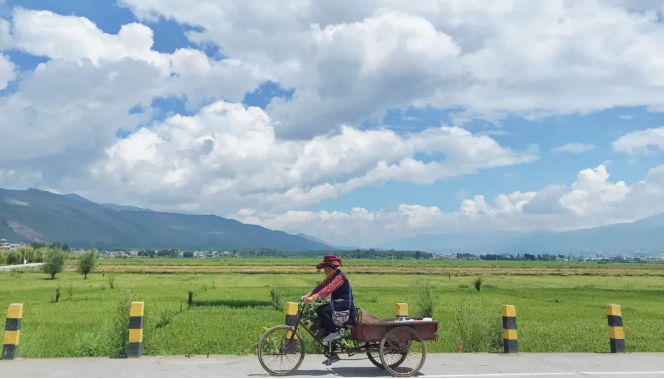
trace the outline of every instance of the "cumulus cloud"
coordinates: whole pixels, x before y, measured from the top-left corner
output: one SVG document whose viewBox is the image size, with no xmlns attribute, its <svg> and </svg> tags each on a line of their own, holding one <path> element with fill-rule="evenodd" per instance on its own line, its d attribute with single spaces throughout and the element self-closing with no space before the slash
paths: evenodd
<svg viewBox="0 0 664 379">
<path fill-rule="evenodd" d="M 360 207 L 352 209 L 350 213 L 321 211 L 290 211 L 283 213 L 274 213 L 245 209 L 230 216 L 241 221 L 293 232 L 303 232 L 333 243 L 369 246 L 402 237 L 428 233 L 434 234 L 473 231 L 501 230 L 522 231 L 545 230 L 560 231 L 594 227 L 621 222 L 629 222 L 664 212 L 664 164 L 649 171 L 644 179 L 630 186 L 623 181 L 611 182 L 605 167 L 601 165 L 593 169 L 582 170 L 570 188 L 564 185 L 550 185 L 537 192 L 516 192 L 498 195 L 491 205 L 482 194 L 462 201 L 458 210 L 454 212 L 443 212 L 438 207 L 407 204 L 400 204 L 397 208 L 372 211 Z"/>
<path fill-rule="evenodd" d="M 581 143 L 568 143 L 551 149 L 552 152 L 567 152 L 575 154 L 579 154 L 596 149 L 596 145 Z"/>
<path fill-rule="evenodd" d="M 5 56 L 0 54 L 0 91 L 6 88 L 7 84 L 16 78 L 15 65 Z"/>
<path fill-rule="evenodd" d="M 298 209 L 366 187 L 393 181 L 427 184 L 492 168 L 523 164 L 538 159 L 538 144 L 519 152 L 499 143 L 490 136 L 504 133 L 502 128 L 475 134 L 447 120 L 407 134 L 365 125 L 364 121 L 380 121 L 387 111 L 416 107 L 452 111 L 453 119 L 462 121 L 514 117 L 534 118 L 573 113 L 585 113 L 616 107 L 644 106 L 653 111 L 664 110 L 664 26 L 660 21 L 663 8 L 658 2 L 613 0 L 602 2 L 592 0 L 533 2 L 510 0 L 484 2 L 461 0 L 364 0 L 303 0 L 287 2 L 189 0 L 121 0 L 141 21 L 163 17 L 194 28 L 185 33 L 197 45 L 215 44 L 223 58 L 212 58 L 198 48 L 183 48 L 167 54 L 154 50 L 154 31 L 139 21 L 120 26 L 117 33 L 106 33 L 86 18 L 15 7 L 11 23 L 0 18 L 0 91 L 14 80 L 18 85 L 0 95 L 0 133 L 4 141 L 0 163 L 0 185 L 19 184 L 82 194 L 94 200 L 131 204 L 161 209 L 230 214 L 241 220 L 333 239 L 343 236 L 362 242 L 362 235 L 380 239 L 388 234 L 492 229 L 573 228 L 644 217 L 660 208 L 664 167 L 654 168 L 640 183 L 611 182 L 605 166 L 584 170 L 570 187 L 554 184 L 538 191 L 504 194 L 489 202 L 480 194 L 463 200 L 455 213 L 428 206 L 407 203 L 375 212 L 359 207 L 347 212 L 306 212 Z M 664 147 L 661 128 L 626 134 L 613 144 L 614 150 L 634 155 Z M 270 80 L 293 95 L 273 98 L 264 109 L 242 106 L 243 97 Z M 2 51 L 12 49 L 48 59 L 32 72 L 20 73 Z M 176 115 L 155 121 L 154 99 L 184 99 L 189 116 Z M 590 147 L 573 144 L 560 147 L 560 151 L 579 152 Z"/>
<path fill-rule="evenodd" d="M 121 0 L 139 17 L 151 19 L 162 17 L 202 28 L 187 34 L 194 43 L 214 43 L 229 55 L 253 64 L 271 74 L 283 87 L 295 89 L 292 99 L 274 99 L 267 111 L 283 125 L 277 131 L 285 135 L 304 137 L 325 133 L 341 123 L 355 123 L 367 118 L 379 118 L 389 109 L 427 106 L 460 109 L 457 120 L 473 118 L 497 119 L 513 115 L 533 118 L 561 114 L 586 113 L 618 106 L 643 106 L 664 110 L 662 58 L 664 51 L 660 42 L 664 37 L 664 25 L 659 22 L 661 7 L 653 3 L 578 1 L 557 1 L 531 3 L 514 0 L 483 2 L 460 0 L 445 1 L 429 0 L 412 1 L 380 0 L 355 1 L 308 0 L 267 6 L 261 1 L 224 2 L 198 0 L 187 2 L 146 0 Z"/>
<path fill-rule="evenodd" d="M 664 127 L 660 127 L 658 128 L 654 128 L 632 132 L 620 137 L 620 138 L 613 142 L 613 149 L 630 155 L 645 154 L 650 154 L 653 152 L 650 147 L 655 147 L 664 152 Z"/>
<path fill-rule="evenodd" d="M 115 194 L 133 197 L 139 194 L 145 195 L 145 202 L 155 195 L 161 199 L 175 196 L 174 200 L 190 204 L 197 201 L 199 211 L 226 209 L 240 205 L 256 204 L 273 209 L 287 209 L 315 204 L 365 186 L 384 183 L 391 180 L 428 184 L 438 180 L 474 173 L 482 169 L 526 163 L 538 159 L 536 154 L 513 151 L 500 145 L 488 136 L 475 135 L 459 127 L 439 127 L 402 135 L 386 129 L 361 130 L 345 125 L 338 134 L 320 136 L 307 141 L 286 141 L 275 138 L 275 123 L 263 109 L 220 101 L 205 107 L 198 115 L 190 117 L 174 116 L 157 125 L 141 129 L 126 138 L 119 140 L 106 150 L 106 157 L 93 166 L 94 178 Z M 433 157 L 445 156 L 426 163 L 413 157 L 416 153 Z"/>
</svg>

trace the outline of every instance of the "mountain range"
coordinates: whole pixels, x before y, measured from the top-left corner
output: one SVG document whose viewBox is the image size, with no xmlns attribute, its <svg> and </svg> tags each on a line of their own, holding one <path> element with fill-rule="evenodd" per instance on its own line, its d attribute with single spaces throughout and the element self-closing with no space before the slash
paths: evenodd
<svg viewBox="0 0 664 379">
<path fill-rule="evenodd" d="M 157 212 L 147 209 L 109 204 L 98 204 L 75 194 L 60 195 L 38 189 L 18 190 L 0 189 L 0 237 L 13 242 L 52 242 L 56 241 L 80 248 L 96 247 L 104 249 L 121 248 L 142 248 L 163 249 L 170 248 L 193 249 L 254 249 L 267 248 L 281 250 L 331 250 L 331 246 L 307 238 L 248 224 L 214 215 L 197 215 Z"/>
<path fill-rule="evenodd" d="M 664 212 L 657 215 L 630 223 L 613 224 L 601 227 L 562 232 L 537 232 L 525 233 L 502 231 L 429 235 L 423 235 L 387 242 L 375 247 L 379 249 L 403 249 L 407 246 L 409 250 L 420 250 L 433 253 L 452 254 L 458 253 L 483 254 L 535 254 L 563 254 L 590 255 L 594 254 L 613 255 L 664 254 Z"/>
<path fill-rule="evenodd" d="M 354 248 L 334 245 L 313 236 L 301 233 L 294 235 L 213 215 L 200 215 L 158 212 L 142 208 L 112 204 L 98 204 L 76 194 L 61 195 L 37 189 L 17 190 L 0 190 L 0 237 L 13 242 L 49 242 L 58 241 L 75 247 L 124 248 L 234 249 L 321 250 L 349 250 Z M 561 232 L 536 232 L 526 233 L 501 231 L 422 235 L 388 242 L 373 247 L 378 250 L 416 250 L 445 254 L 465 253 L 476 254 L 573 254 L 580 255 L 603 254 L 664 254 L 664 213 L 632 223 L 615 224 L 596 228 Z"/>
</svg>

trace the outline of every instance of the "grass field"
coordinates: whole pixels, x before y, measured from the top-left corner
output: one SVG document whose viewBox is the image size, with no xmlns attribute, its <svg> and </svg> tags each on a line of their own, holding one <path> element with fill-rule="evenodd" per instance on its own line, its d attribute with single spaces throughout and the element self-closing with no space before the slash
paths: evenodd
<svg viewBox="0 0 664 379">
<path fill-rule="evenodd" d="M 21 302 L 25 305 L 19 355 L 26 357 L 112 356 L 126 337 L 126 310 L 129 301 L 146 301 L 144 354 L 249 354 L 265 328 L 284 323 L 283 307 L 286 301 L 295 301 L 321 280 L 323 276 L 311 267 L 315 260 L 255 260 L 251 259 L 193 260 L 107 259 L 87 281 L 70 269 L 53 280 L 46 280 L 47 275 L 36 272 L 0 273 L 0 306 L 5 309 L 10 302 Z M 514 304 L 517 308 L 520 351 L 526 352 L 609 352 L 606 304 L 615 303 L 622 305 L 628 352 L 664 351 L 664 279 L 661 265 L 581 264 L 498 262 L 427 262 L 403 261 L 396 263 L 345 260 L 358 306 L 378 316 L 392 317 L 395 302 L 409 302 L 411 316 L 417 314 L 419 285 L 429 282 L 435 302 L 434 318 L 440 322 L 440 341 L 427 343 L 428 352 L 456 352 L 461 342 L 465 351 L 496 351 L 500 348 L 501 304 Z M 276 309 L 269 297 L 273 286 L 281 293 L 280 309 Z M 472 287 L 475 274 L 483 274 L 484 284 L 480 293 Z M 187 308 L 188 291 L 194 292 L 195 306 Z M 289 275 L 269 273 L 283 268 L 294 271 Z M 54 303 L 55 290 L 60 285 L 60 302 Z M 109 288 L 109 277 L 115 275 L 115 289 Z M 241 270 L 252 266 L 251 276 Z M 138 274 L 141 270 L 154 273 L 148 275 Z M 168 267 L 177 267 L 180 271 L 169 271 Z"/>
<path fill-rule="evenodd" d="M 344 272 L 356 274 L 405 274 L 475 276 L 480 275 L 555 275 L 562 276 L 575 275 L 598 276 L 664 276 L 664 264 L 654 264 L 575 262 L 491 261 L 398 260 L 345 259 Z M 320 259 L 285 259 L 281 258 L 263 259 L 239 258 L 213 259 L 163 259 L 135 258 L 133 259 L 103 259 L 101 270 L 131 273 L 239 273 L 252 274 L 271 273 L 277 271 L 286 274 L 308 274 Z M 73 270 L 73 262 L 68 269 Z"/>
</svg>

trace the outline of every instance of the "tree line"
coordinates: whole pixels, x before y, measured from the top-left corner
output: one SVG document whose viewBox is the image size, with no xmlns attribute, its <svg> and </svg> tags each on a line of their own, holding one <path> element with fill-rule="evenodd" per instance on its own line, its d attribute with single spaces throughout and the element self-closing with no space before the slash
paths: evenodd
<svg viewBox="0 0 664 379">
<path fill-rule="evenodd" d="M 560 254 L 556 255 L 550 254 L 535 255 L 526 253 L 522 255 L 518 253 L 516 256 L 512 255 L 496 255 L 494 254 L 480 255 L 480 259 L 485 260 L 490 260 L 513 261 L 555 261 L 559 259 L 564 259 L 568 256 Z"/>
<path fill-rule="evenodd" d="M 42 244 L 36 249 L 32 246 L 23 246 L 15 250 L 9 251 L 0 251 L 0 265 L 20 265 L 24 263 L 44 263 L 41 267 L 43 272 L 49 274 L 52 279 L 63 270 L 66 262 L 72 256 L 58 244 L 53 244 L 49 246 Z M 93 271 L 97 265 L 98 252 L 95 248 L 84 254 L 77 255 L 76 271 L 84 275 L 84 279 L 87 279 L 87 275 Z"/>
<path fill-rule="evenodd" d="M 228 256 L 245 258 L 252 257 L 279 258 L 315 258 L 324 255 L 335 255 L 341 258 L 370 259 L 432 259 L 434 254 L 421 251 L 382 250 L 368 249 L 342 250 L 311 250 L 286 252 L 274 249 L 240 250 L 238 249 L 228 250 Z M 152 258 L 176 258 L 180 257 L 187 258 L 194 258 L 194 251 L 189 250 L 181 251 L 177 249 L 166 249 L 160 250 L 144 249 L 137 252 L 138 256 Z M 204 251 L 208 253 L 212 251 Z"/>
</svg>

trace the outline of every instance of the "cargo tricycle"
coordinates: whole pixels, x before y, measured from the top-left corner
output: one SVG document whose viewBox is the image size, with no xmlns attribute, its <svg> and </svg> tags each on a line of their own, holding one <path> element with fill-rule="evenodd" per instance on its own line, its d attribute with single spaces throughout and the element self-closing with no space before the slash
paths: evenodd
<svg viewBox="0 0 664 379">
<path fill-rule="evenodd" d="M 305 341 L 298 329 L 302 327 L 323 349 L 323 353 L 327 359 L 324 364 L 329 365 L 340 360 L 338 353 L 346 353 L 349 357 L 359 354 L 366 354 L 370 362 L 377 367 L 386 370 L 394 377 L 407 377 L 417 374 L 424 364 L 426 357 L 426 340 L 437 340 L 439 323 L 431 319 L 416 317 L 379 318 L 359 308 L 355 309 L 355 322 L 344 325 L 340 331 L 346 337 L 339 340 L 323 343 L 324 331 L 315 332 L 303 322 L 303 313 L 306 307 L 312 307 L 299 302 L 295 326 L 281 325 L 270 328 L 260 338 L 257 347 L 257 354 L 261 365 L 270 374 L 276 376 L 286 376 L 295 372 L 301 365 L 305 356 Z M 316 326 L 315 319 L 310 325 Z"/>
</svg>

